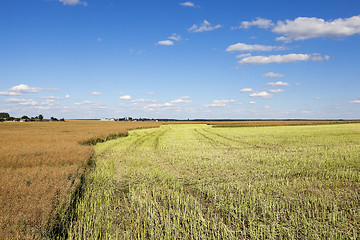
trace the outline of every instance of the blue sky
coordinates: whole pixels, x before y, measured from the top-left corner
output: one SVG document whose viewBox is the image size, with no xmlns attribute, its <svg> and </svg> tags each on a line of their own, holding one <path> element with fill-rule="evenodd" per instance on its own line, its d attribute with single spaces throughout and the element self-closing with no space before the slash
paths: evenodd
<svg viewBox="0 0 360 240">
<path fill-rule="evenodd" d="M 281 119 L 295 118 L 314 119 L 360 119 L 360 0 L 297 1 L 281 0 L 242 1 L 234 0 L 223 1 L 133 0 L 5 0 L 0 2 L 0 111 L 19 117 L 23 115 L 34 116 L 42 113 L 45 117 L 84 118 L 136 117 L 189 119 L 198 118 L 226 118 L 251 119 L 258 118 Z"/>
</svg>

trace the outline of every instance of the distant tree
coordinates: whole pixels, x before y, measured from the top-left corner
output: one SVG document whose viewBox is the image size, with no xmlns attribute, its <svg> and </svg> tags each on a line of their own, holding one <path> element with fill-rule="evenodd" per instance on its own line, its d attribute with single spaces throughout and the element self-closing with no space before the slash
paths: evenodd
<svg viewBox="0 0 360 240">
<path fill-rule="evenodd" d="M 0 115 L 0 119 L 7 118 L 11 117 L 10 116 L 9 113 L 1 112 Z"/>
<path fill-rule="evenodd" d="M 59 121 L 57 118 L 53 117 L 51 117 L 51 121 Z"/>
<path fill-rule="evenodd" d="M 29 119 L 29 117 L 25 115 L 20 118 L 22 119 Z"/>
<path fill-rule="evenodd" d="M 41 121 L 42 121 L 44 117 L 43 118 L 43 114 L 42 116 L 41 114 L 36 117 Z"/>
<path fill-rule="evenodd" d="M 66 119 L 62 118 L 59 120 L 65 122 L 65 120 Z"/>
</svg>

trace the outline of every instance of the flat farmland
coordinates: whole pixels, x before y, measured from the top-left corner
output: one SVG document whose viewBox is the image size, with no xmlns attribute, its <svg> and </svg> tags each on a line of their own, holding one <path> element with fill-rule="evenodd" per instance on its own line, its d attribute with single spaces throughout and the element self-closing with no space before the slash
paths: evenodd
<svg viewBox="0 0 360 240">
<path fill-rule="evenodd" d="M 85 177 L 83 185 L 83 193 L 76 206 L 69 212 L 65 213 L 56 230 L 51 233 L 50 238 L 85 239 L 340 239 L 360 239 L 360 124 L 350 124 L 310 126 L 291 126 L 232 128 L 213 127 L 203 124 L 163 125 L 159 128 L 130 131 L 128 136 L 96 145 L 94 159 L 96 165 Z"/>
<path fill-rule="evenodd" d="M 55 214 L 62 205 L 66 205 L 73 193 L 79 185 L 81 176 L 95 150 L 89 144 L 121 136 L 126 136 L 129 129 L 156 127 L 161 123 L 149 122 L 111 122 L 89 121 L 68 121 L 66 122 L 38 122 L 26 123 L 6 122 L 0 123 L 0 239 L 29 239 L 38 238 L 40 233 L 45 231 L 53 223 Z"/>
</svg>

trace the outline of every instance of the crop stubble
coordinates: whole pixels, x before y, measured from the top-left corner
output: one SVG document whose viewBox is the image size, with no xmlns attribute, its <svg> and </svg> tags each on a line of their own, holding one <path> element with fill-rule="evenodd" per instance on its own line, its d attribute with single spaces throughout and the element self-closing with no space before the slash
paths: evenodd
<svg viewBox="0 0 360 240">
<path fill-rule="evenodd" d="M 195 125 L 169 125 L 154 129 L 132 131 L 128 137 L 96 145 L 96 158 L 97 166 L 87 179 L 87 190 L 84 198 L 77 208 L 77 219 L 70 228 L 68 234 L 69 239 L 91 238 L 110 239 L 174 239 L 179 238 L 190 239 L 267 239 L 357 239 L 360 235 L 360 183 L 360 124 L 352 124 L 325 126 L 311 126 L 252 128 L 215 128 L 205 125 Z"/>
</svg>

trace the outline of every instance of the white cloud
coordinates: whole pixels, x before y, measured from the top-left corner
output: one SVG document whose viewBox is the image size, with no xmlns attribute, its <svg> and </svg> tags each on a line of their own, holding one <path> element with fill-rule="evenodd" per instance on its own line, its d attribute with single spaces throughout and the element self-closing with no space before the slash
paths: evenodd
<svg viewBox="0 0 360 240">
<path fill-rule="evenodd" d="M 87 6 L 87 2 L 78 0 L 60 0 L 58 1 L 63 3 L 63 5 L 80 5 Z"/>
<path fill-rule="evenodd" d="M 165 103 L 163 104 L 150 104 L 145 106 L 144 108 L 148 108 L 159 107 L 171 107 L 174 105 L 171 103 Z"/>
<path fill-rule="evenodd" d="M 280 81 L 276 82 L 270 82 L 265 85 L 274 86 L 289 86 L 289 83 Z"/>
<path fill-rule="evenodd" d="M 262 75 L 265 77 L 276 78 L 280 78 L 284 77 L 284 75 L 279 73 L 269 72 Z"/>
<path fill-rule="evenodd" d="M 43 90 L 44 91 L 55 91 L 58 89 L 45 88 L 31 87 L 25 84 L 20 84 L 11 88 L 6 91 L 0 92 L 0 95 L 11 96 L 17 96 L 21 95 L 25 93 L 37 93 Z"/>
<path fill-rule="evenodd" d="M 44 99 L 50 99 L 55 100 L 64 99 L 62 97 L 50 96 L 44 96 L 39 98 Z"/>
<path fill-rule="evenodd" d="M 269 92 L 263 91 L 259 91 L 261 92 L 256 92 L 249 95 L 251 97 L 257 97 L 268 98 L 272 98 L 273 96 L 274 95 L 267 93 Z"/>
<path fill-rule="evenodd" d="M 241 92 L 253 92 L 253 89 L 251 88 L 244 88 L 239 91 Z"/>
<path fill-rule="evenodd" d="M 250 101 L 249 104 L 256 104 L 256 102 L 254 101 Z"/>
<path fill-rule="evenodd" d="M 332 21 L 325 21 L 324 19 L 312 17 L 299 17 L 293 20 L 278 21 L 276 25 L 272 30 L 273 32 L 284 35 L 276 39 L 282 41 L 289 42 L 293 40 L 303 40 L 321 37 L 337 38 L 360 34 L 360 15 L 347 18 L 339 18 Z"/>
<path fill-rule="evenodd" d="M 187 7 L 195 7 L 194 3 L 190 2 L 182 2 L 184 3 L 180 3 L 180 5 Z"/>
<path fill-rule="evenodd" d="M 249 21 L 243 21 L 239 27 L 234 27 L 231 29 L 237 29 L 242 28 L 247 29 L 253 26 L 256 26 L 260 28 L 267 29 L 273 26 L 274 25 L 271 20 L 265 19 L 259 17 L 255 19 L 257 20 Z"/>
<path fill-rule="evenodd" d="M 86 101 L 79 102 L 75 102 L 74 105 L 81 105 L 85 104 L 96 105 L 100 103 L 94 101 L 84 100 Z"/>
<path fill-rule="evenodd" d="M 70 98 L 70 95 L 65 95 L 65 98 Z"/>
<path fill-rule="evenodd" d="M 192 27 L 188 29 L 190 33 L 191 32 L 201 32 L 210 31 L 223 27 L 219 24 L 215 26 L 211 26 L 211 25 L 207 20 L 203 20 L 205 21 L 199 26 L 195 24 Z"/>
<path fill-rule="evenodd" d="M 286 63 L 304 61 L 315 61 L 328 60 L 330 57 L 326 55 L 325 57 L 322 57 L 318 54 L 289 54 L 285 55 L 280 55 L 260 56 L 252 56 L 244 58 L 239 61 L 240 64 L 260 64 L 279 63 Z"/>
<path fill-rule="evenodd" d="M 99 37 L 95 40 L 98 42 L 102 42 L 102 38 Z"/>
<path fill-rule="evenodd" d="M 40 91 L 40 88 L 33 87 L 29 87 L 29 86 L 24 84 L 20 84 L 20 85 L 15 86 L 9 89 L 10 92 L 25 93 L 35 93 Z"/>
<path fill-rule="evenodd" d="M 205 105 L 207 107 L 225 107 L 227 103 L 235 103 L 238 101 L 234 100 L 229 100 L 223 99 L 221 100 L 213 100 L 211 104 Z"/>
<path fill-rule="evenodd" d="M 225 50 L 229 52 L 236 51 L 271 51 L 280 50 L 284 50 L 285 48 L 281 46 L 276 46 L 260 45 L 254 44 L 256 45 L 250 45 L 242 43 L 239 43 L 231 45 Z"/>
<path fill-rule="evenodd" d="M 251 56 L 252 55 L 248 53 L 246 54 L 240 54 L 235 57 L 237 58 L 243 58 Z"/>
<path fill-rule="evenodd" d="M 350 101 L 348 102 L 351 103 L 356 103 L 360 104 L 360 97 L 358 97 L 358 99 Z"/>
<path fill-rule="evenodd" d="M 276 93 L 284 92 L 284 89 L 271 89 L 267 91 L 271 92 Z"/>
<path fill-rule="evenodd" d="M 161 40 L 163 41 L 158 41 L 158 44 L 161 45 L 169 46 L 174 45 L 174 42 L 170 40 Z"/>
<path fill-rule="evenodd" d="M 119 99 L 122 100 L 130 100 L 131 98 L 131 96 L 129 95 L 122 95 L 124 96 L 120 96 Z"/>
<path fill-rule="evenodd" d="M 268 106 L 264 106 L 265 109 L 270 109 L 272 107 Z"/>
<path fill-rule="evenodd" d="M 100 92 L 95 91 L 90 94 L 92 95 L 102 95 L 102 93 Z"/>
<path fill-rule="evenodd" d="M 152 102 L 156 102 L 156 100 L 152 99 L 135 99 L 130 102 L 135 103 L 145 103 Z"/>
<path fill-rule="evenodd" d="M 170 101 L 170 103 L 190 103 L 193 101 L 189 100 L 185 100 L 189 97 L 183 97 Z"/>
<path fill-rule="evenodd" d="M 180 41 L 181 40 L 181 36 L 175 33 L 174 33 L 169 37 L 167 38 L 175 41 Z"/>
<path fill-rule="evenodd" d="M 25 99 L 9 98 L 11 99 L 6 99 L 5 101 L 13 103 L 16 103 L 22 105 L 36 105 L 37 103 L 37 102 L 31 99 Z"/>
<path fill-rule="evenodd" d="M 10 92 L 6 91 L 4 92 L 0 92 L 0 95 L 9 96 L 18 96 L 23 94 L 16 92 Z"/>
<path fill-rule="evenodd" d="M 306 114 L 310 114 L 312 112 L 310 111 L 304 110 L 302 111 L 301 112 L 301 113 Z"/>
</svg>

